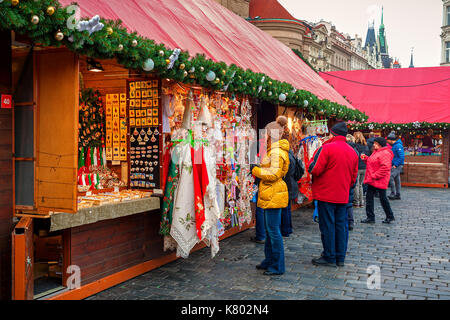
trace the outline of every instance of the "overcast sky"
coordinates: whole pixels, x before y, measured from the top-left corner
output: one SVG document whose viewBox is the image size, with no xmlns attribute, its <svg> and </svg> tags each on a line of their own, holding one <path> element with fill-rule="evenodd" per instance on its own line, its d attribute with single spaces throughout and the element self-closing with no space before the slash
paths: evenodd
<svg viewBox="0 0 450 320">
<path fill-rule="evenodd" d="M 381 7 L 384 6 L 384 22 L 389 49 L 389 53 L 393 58 L 398 57 L 403 69 L 409 67 L 411 47 L 414 47 L 414 67 L 424 67 L 439 66 L 441 54 L 441 29 L 443 18 L 443 0 L 317 0 L 278 0 L 295 18 L 312 22 L 317 22 L 321 19 L 332 22 L 340 33 L 348 33 L 352 38 L 356 34 L 362 37 L 364 46 L 369 21 L 375 18 L 375 30 L 377 34 L 381 19 Z"/>
</svg>

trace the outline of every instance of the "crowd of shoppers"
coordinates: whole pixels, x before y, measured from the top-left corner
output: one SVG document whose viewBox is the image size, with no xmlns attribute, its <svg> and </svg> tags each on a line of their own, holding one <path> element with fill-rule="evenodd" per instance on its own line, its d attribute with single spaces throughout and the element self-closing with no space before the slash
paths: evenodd
<svg viewBox="0 0 450 320">
<path fill-rule="evenodd" d="M 256 236 L 251 240 L 265 244 L 265 259 L 255 268 L 265 270 L 264 275 L 282 275 L 285 271 L 283 237 L 288 237 L 292 233 L 291 202 L 299 196 L 298 183 L 306 168 L 312 177 L 312 192 L 317 211 L 323 249 L 321 256 L 311 260 L 314 265 L 325 266 L 344 266 L 348 243 L 349 233 L 354 227 L 353 207 L 366 208 L 366 217 L 361 223 L 375 223 L 374 198 L 378 196 L 386 217 L 382 222 L 388 224 L 396 220 L 388 199 L 395 200 L 400 199 L 400 176 L 404 163 L 404 155 L 402 141 L 392 131 L 385 140 L 371 132 L 367 141 L 361 132 L 356 132 L 352 135 L 348 134 L 347 125 L 344 121 L 336 124 L 330 129 L 330 137 L 314 154 L 310 162 L 304 165 L 295 156 L 291 149 L 286 117 L 281 116 L 266 126 L 266 136 L 264 140 L 267 146 L 267 153 L 262 159 L 260 165 L 252 167 L 252 173 L 257 180 L 258 192 L 254 199 L 257 203 L 256 216 Z M 387 197 L 387 190 L 390 185 L 392 193 Z"/>
</svg>

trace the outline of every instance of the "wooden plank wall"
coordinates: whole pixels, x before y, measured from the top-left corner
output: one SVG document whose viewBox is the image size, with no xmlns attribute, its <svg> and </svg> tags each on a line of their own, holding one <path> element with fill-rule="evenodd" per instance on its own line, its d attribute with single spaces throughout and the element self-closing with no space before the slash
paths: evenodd
<svg viewBox="0 0 450 320">
<path fill-rule="evenodd" d="M 11 234 L 13 226 L 12 219 L 13 214 L 12 169 L 12 109 L 0 109 L 0 300 L 11 299 Z M 11 36 L 10 32 L 0 31 L 0 94 L 11 94 Z"/>
<path fill-rule="evenodd" d="M 159 258 L 166 254 L 163 251 L 163 238 L 158 234 L 160 217 L 159 211 L 154 212 L 143 213 L 116 219 L 107 220 L 96 223 L 70 229 L 71 243 L 71 264 L 79 266 L 81 270 L 82 285 L 86 284 L 123 270 L 148 260 Z"/>
</svg>

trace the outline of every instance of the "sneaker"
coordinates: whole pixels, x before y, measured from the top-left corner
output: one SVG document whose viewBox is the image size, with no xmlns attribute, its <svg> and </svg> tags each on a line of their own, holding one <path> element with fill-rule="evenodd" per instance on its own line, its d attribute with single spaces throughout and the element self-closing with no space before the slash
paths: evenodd
<svg viewBox="0 0 450 320">
<path fill-rule="evenodd" d="M 400 195 L 394 195 L 393 196 L 389 196 L 387 197 L 391 200 L 401 200 L 401 199 Z"/>
<path fill-rule="evenodd" d="M 251 236 L 250 241 L 260 244 L 264 244 L 265 242 L 265 240 L 258 240 L 256 237 L 252 237 Z"/>
<path fill-rule="evenodd" d="M 327 261 L 322 255 L 321 257 L 312 259 L 312 264 L 319 266 L 325 266 L 332 267 L 336 267 L 336 263 L 332 263 Z"/>
<path fill-rule="evenodd" d="M 336 263 L 338 267 L 344 267 L 345 265 L 345 263 L 343 262 L 338 261 L 337 263 Z"/>
<path fill-rule="evenodd" d="M 386 219 L 382 221 L 382 223 L 389 224 L 390 224 L 391 220 L 391 219 L 386 218 Z"/>
<path fill-rule="evenodd" d="M 362 220 L 361 223 L 374 224 L 375 222 L 375 220 L 371 219 L 367 219 L 369 218 Z"/>
<path fill-rule="evenodd" d="M 256 269 L 259 270 L 266 270 L 268 269 L 264 267 L 260 264 L 258 264 L 257 266 L 256 264 Z"/>
</svg>

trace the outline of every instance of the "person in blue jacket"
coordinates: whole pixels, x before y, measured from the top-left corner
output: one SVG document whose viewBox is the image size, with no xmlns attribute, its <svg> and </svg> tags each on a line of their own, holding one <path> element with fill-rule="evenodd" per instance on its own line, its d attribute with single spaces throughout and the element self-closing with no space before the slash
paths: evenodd
<svg viewBox="0 0 450 320">
<path fill-rule="evenodd" d="M 401 182 L 400 175 L 402 171 L 404 164 L 405 155 L 404 154 L 404 149 L 402 141 L 396 135 L 394 131 L 387 136 L 387 141 L 392 147 L 392 151 L 394 155 L 392 162 L 391 176 L 389 184 L 391 188 L 391 194 L 387 197 L 391 200 L 401 200 L 400 190 L 401 192 Z"/>
</svg>

